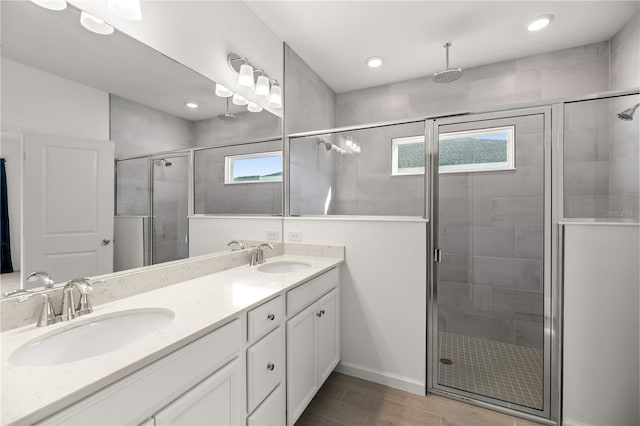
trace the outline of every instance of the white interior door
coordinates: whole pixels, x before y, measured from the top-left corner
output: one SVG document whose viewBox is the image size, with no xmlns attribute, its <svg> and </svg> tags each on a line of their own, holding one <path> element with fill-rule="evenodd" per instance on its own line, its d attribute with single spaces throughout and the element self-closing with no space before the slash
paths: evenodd
<svg viewBox="0 0 640 426">
<path fill-rule="evenodd" d="M 57 283 L 76 277 L 98 275 L 113 272 L 113 250 L 114 184 L 114 145 L 112 141 L 75 138 L 44 134 L 26 133 L 25 138 L 25 194 L 24 258 L 25 272 L 46 271 Z"/>
</svg>

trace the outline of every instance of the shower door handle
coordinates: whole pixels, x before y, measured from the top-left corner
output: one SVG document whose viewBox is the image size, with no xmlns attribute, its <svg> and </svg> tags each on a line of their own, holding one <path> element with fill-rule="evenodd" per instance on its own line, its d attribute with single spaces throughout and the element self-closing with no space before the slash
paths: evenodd
<svg viewBox="0 0 640 426">
<path fill-rule="evenodd" d="M 111 242 L 111 240 L 109 239 L 103 239 L 101 242 L 103 246 L 109 245 Z"/>
<path fill-rule="evenodd" d="M 435 249 L 434 252 L 434 262 L 441 262 L 441 257 L 442 257 L 441 253 L 441 249 Z"/>
</svg>

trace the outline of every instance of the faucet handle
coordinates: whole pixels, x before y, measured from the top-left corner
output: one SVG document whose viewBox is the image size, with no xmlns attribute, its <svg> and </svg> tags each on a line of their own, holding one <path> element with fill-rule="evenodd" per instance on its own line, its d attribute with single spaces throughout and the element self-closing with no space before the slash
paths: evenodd
<svg viewBox="0 0 640 426">
<path fill-rule="evenodd" d="M 41 293 L 35 294 L 31 293 L 31 294 L 24 295 L 17 298 L 17 301 L 21 303 L 36 296 L 42 296 L 42 305 L 37 323 L 37 327 L 42 327 L 58 322 L 61 318 L 56 315 L 52 305 L 50 295 L 45 293 Z"/>
</svg>

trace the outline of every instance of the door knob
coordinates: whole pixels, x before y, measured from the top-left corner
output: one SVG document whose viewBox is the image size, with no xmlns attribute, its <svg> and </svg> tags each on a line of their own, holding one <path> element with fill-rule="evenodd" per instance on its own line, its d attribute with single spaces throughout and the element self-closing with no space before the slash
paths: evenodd
<svg viewBox="0 0 640 426">
<path fill-rule="evenodd" d="M 102 241 L 102 245 L 109 245 L 111 241 L 110 239 L 103 239 Z"/>
</svg>

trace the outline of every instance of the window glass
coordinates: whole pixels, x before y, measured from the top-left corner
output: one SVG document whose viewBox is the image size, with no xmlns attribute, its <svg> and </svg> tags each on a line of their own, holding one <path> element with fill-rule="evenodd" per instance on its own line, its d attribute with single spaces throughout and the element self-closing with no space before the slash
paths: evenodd
<svg viewBox="0 0 640 426">
<path fill-rule="evenodd" d="M 264 182 L 282 181 L 282 151 L 276 151 L 274 152 L 267 152 L 246 154 L 230 156 L 225 157 L 225 184 L 259 183 Z"/>
<path fill-rule="evenodd" d="M 424 136 L 414 136 L 416 137 L 392 138 L 392 175 L 405 175 L 424 174 L 425 168 L 425 149 Z"/>
<path fill-rule="evenodd" d="M 503 127 L 439 134 L 439 172 L 443 173 L 514 169 L 514 126 Z"/>
</svg>

